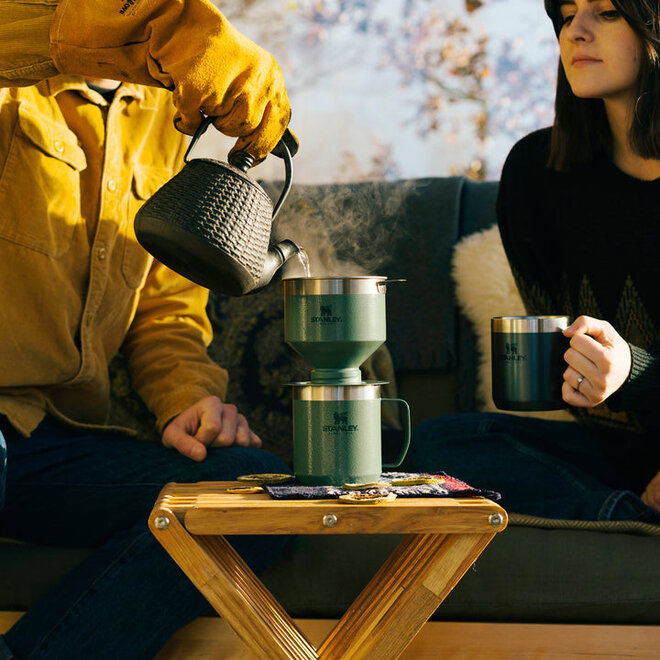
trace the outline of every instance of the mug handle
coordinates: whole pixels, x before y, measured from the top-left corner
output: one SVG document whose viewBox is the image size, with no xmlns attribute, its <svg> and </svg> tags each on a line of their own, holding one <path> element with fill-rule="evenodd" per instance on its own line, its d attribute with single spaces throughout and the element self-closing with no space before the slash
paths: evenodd
<svg viewBox="0 0 660 660">
<path fill-rule="evenodd" d="M 410 409 L 408 404 L 405 400 L 397 398 L 381 398 L 381 402 L 386 401 L 393 402 L 397 402 L 403 406 L 404 410 L 405 423 L 404 434 L 404 443 L 403 448 L 396 462 L 392 463 L 383 463 L 383 467 L 399 467 L 403 461 L 409 448 L 411 431 L 411 422 Z"/>
</svg>

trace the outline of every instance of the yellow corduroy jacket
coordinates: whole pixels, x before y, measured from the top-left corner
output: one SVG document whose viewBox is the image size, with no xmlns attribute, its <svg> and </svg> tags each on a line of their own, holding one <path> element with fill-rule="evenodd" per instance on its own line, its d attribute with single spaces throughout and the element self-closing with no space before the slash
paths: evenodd
<svg viewBox="0 0 660 660">
<path fill-rule="evenodd" d="M 204 396 L 225 394 L 227 375 L 205 352 L 212 333 L 205 309 L 208 292 L 157 263 L 136 241 L 132 221 L 139 206 L 180 168 L 185 150 L 185 138 L 173 128 L 174 109 L 168 91 L 125 83 L 118 89 L 110 105 L 79 78 L 58 76 L 30 87 L 0 89 L 0 410 L 23 435 L 29 435 L 47 413 L 75 425 L 105 425 L 109 396 L 108 363 L 119 349 L 127 358 L 134 387 L 157 417 L 159 426 Z"/>
</svg>

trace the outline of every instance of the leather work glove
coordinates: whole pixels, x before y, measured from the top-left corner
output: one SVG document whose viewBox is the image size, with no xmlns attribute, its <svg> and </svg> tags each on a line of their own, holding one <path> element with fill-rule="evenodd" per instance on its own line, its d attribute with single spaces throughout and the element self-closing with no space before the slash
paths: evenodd
<svg viewBox="0 0 660 660">
<path fill-rule="evenodd" d="M 58 70 L 63 73 L 127 81 L 149 85 L 161 85 L 171 90 L 176 110 L 175 125 L 182 133 L 193 134 L 200 123 L 203 114 L 215 118 L 213 124 L 224 134 L 239 138 L 231 151 L 246 150 L 259 162 L 275 147 L 289 122 L 290 109 L 281 71 L 273 56 L 243 35 L 207 0 L 60 0 L 51 25 L 51 55 Z"/>
</svg>

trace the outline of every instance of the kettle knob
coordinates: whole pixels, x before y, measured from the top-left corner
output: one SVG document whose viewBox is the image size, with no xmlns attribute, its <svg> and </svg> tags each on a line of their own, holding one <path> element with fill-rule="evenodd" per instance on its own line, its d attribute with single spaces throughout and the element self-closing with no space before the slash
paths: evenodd
<svg viewBox="0 0 660 660">
<path fill-rule="evenodd" d="M 245 173 L 253 166 L 255 159 L 249 152 L 245 151 L 239 151 L 230 155 L 228 159 L 228 163 Z"/>
</svg>

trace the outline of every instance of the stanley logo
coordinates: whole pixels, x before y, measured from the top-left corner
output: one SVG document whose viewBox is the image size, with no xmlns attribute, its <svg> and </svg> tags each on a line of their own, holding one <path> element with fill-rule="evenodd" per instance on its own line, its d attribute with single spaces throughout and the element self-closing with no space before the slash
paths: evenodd
<svg viewBox="0 0 660 660">
<path fill-rule="evenodd" d="M 332 424 L 324 425 L 322 428 L 323 432 L 330 433 L 351 433 L 358 430 L 358 425 L 352 425 L 348 423 L 348 412 L 340 413 L 335 411 L 333 414 L 334 419 Z"/>
<path fill-rule="evenodd" d="M 505 348 L 506 352 L 501 355 L 501 359 L 505 361 L 514 362 L 523 361 L 527 361 L 527 355 L 519 354 L 518 349 L 518 343 L 506 343 Z"/>
<path fill-rule="evenodd" d="M 339 323 L 343 322 L 341 317 L 332 315 L 332 305 L 320 305 L 320 316 L 311 316 L 311 323 Z"/>
</svg>

